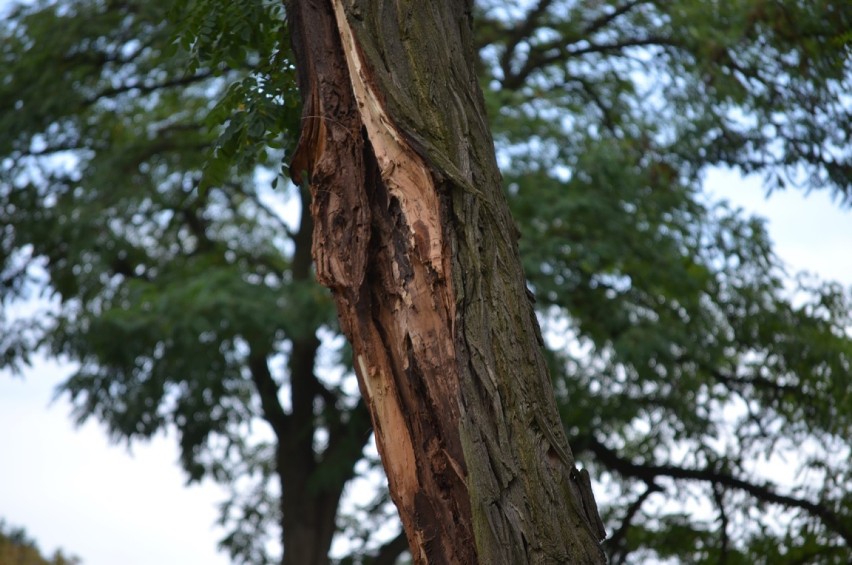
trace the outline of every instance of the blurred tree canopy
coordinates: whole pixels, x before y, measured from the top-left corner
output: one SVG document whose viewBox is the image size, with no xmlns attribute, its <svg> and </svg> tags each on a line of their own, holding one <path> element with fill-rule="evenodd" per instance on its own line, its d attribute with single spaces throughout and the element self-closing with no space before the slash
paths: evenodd
<svg viewBox="0 0 852 565">
<path fill-rule="evenodd" d="M 601 482 L 596 490 L 610 537 L 604 544 L 612 563 L 640 563 L 651 558 L 694 563 L 847 562 L 852 544 L 852 394 L 849 292 L 837 284 L 788 274 L 774 254 L 762 221 L 710 199 L 701 186 L 708 167 L 730 167 L 764 176 L 767 189 L 829 190 L 843 207 L 852 202 L 852 68 L 852 5 L 839 1 L 559 0 L 522 3 L 480 0 L 474 5 L 483 86 L 530 287 L 535 293 L 565 426 L 577 457 Z M 310 544 L 325 556 L 336 538 L 334 557 L 342 562 L 391 563 L 407 547 L 402 536 L 392 537 L 394 512 L 377 475 L 367 419 L 327 292 L 312 280 L 307 194 L 288 182 L 286 164 L 298 129 L 299 106 L 282 4 L 263 0 L 212 1 L 65 0 L 12 6 L 0 26 L 0 365 L 20 371 L 36 353 L 72 361 L 73 372 L 62 386 L 80 421 L 94 416 L 116 440 L 137 441 L 168 427 L 176 428 L 189 480 L 210 476 L 233 489 L 220 510 L 229 534 L 222 542 L 237 563 L 268 563 L 283 545 Z M 797 470 L 791 479 L 772 476 L 780 464 Z M 371 500 L 350 496 L 370 485 Z M 43 308 L 11 308 L 41 300 Z"/>
<path fill-rule="evenodd" d="M 50 559 L 43 557 L 36 543 L 28 537 L 25 531 L 20 528 L 8 527 L 4 521 L 0 519 L 0 564 L 5 565 L 75 565 L 79 563 L 78 559 L 66 556 L 58 549 Z"/>
</svg>

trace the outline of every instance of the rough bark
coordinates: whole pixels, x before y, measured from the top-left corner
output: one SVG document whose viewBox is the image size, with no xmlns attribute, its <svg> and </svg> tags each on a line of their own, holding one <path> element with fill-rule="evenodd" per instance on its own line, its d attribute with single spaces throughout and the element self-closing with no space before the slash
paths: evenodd
<svg viewBox="0 0 852 565">
<path fill-rule="evenodd" d="M 557 414 L 534 315 L 517 252 L 516 232 L 503 195 L 474 65 L 469 2 L 444 0 L 425 3 L 407 1 L 293 0 L 288 11 L 304 107 L 301 138 L 290 167 L 296 182 L 310 183 L 315 226 L 313 250 L 318 279 L 333 291 L 342 328 L 351 341 L 361 392 L 371 412 L 378 447 L 415 563 L 596 563 L 604 561 L 598 542 L 603 534 L 586 475 L 577 470 Z"/>
</svg>

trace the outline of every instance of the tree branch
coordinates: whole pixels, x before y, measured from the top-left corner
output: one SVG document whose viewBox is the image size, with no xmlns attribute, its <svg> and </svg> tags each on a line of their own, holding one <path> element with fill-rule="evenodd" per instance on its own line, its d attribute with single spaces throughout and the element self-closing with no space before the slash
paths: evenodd
<svg viewBox="0 0 852 565">
<path fill-rule="evenodd" d="M 615 122 L 611 108 L 608 107 L 600 97 L 591 83 L 580 76 L 576 76 L 571 78 L 580 84 L 582 89 L 586 92 L 594 104 L 600 111 L 602 115 L 604 126 L 611 132 L 615 133 Z"/>
<path fill-rule="evenodd" d="M 611 552 L 610 558 L 613 564 L 619 564 L 624 562 L 628 554 L 627 550 L 624 546 L 627 532 L 632 525 L 632 520 L 650 496 L 655 493 L 664 490 L 658 485 L 652 482 L 647 484 L 647 489 L 641 494 L 637 498 L 634 502 L 629 505 L 620 526 L 613 534 L 610 538 L 604 541 L 605 548 L 611 548 Z"/>
<path fill-rule="evenodd" d="M 108 98 L 134 90 L 138 90 L 141 94 L 145 94 L 162 89 L 175 87 L 186 86 L 204 80 L 213 76 L 213 71 L 206 71 L 197 74 L 174 78 L 161 82 L 153 84 L 142 84 L 138 83 L 126 84 L 116 87 L 106 89 L 84 100 L 82 106 L 84 108 L 92 105 L 104 98 Z"/>
<path fill-rule="evenodd" d="M 316 427 L 314 411 L 314 401 L 322 385 L 318 380 L 314 371 L 316 356 L 320 343 L 315 329 L 300 336 L 291 336 L 292 347 L 288 361 L 290 380 L 293 428 L 293 436 L 283 440 L 290 450 L 295 451 L 308 460 L 314 460 L 313 438 Z M 311 249 L 313 227 L 310 209 L 310 196 L 305 189 L 301 189 L 300 194 L 302 199 L 300 227 L 293 240 L 295 247 L 291 271 L 294 282 L 309 281 L 312 277 L 311 266 L 312 262 Z"/>
<path fill-rule="evenodd" d="M 286 413 L 278 399 L 279 387 L 271 375 L 266 354 L 252 350 L 249 356 L 248 364 L 252 380 L 257 390 L 261 403 L 264 418 L 271 426 L 279 442 L 288 436 L 290 425 L 290 417 Z"/>
<path fill-rule="evenodd" d="M 762 501 L 787 507 L 801 509 L 819 518 L 827 527 L 840 535 L 848 545 L 852 546 L 852 530 L 844 524 L 842 519 L 827 507 L 804 499 L 778 494 L 770 486 L 754 484 L 738 478 L 728 473 L 709 468 L 699 469 L 690 469 L 668 465 L 660 465 L 640 464 L 621 457 L 613 450 L 591 437 L 587 444 L 590 451 L 594 453 L 603 464 L 622 475 L 641 479 L 650 484 L 660 477 L 701 481 L 742 491 Z"/>
<path fill-rule="evenodd" d="M 611 53 L 634 47 L 646 47 L 650 46 L 669 47 L 679 47 L 677 43 L 671 39 L 661 36 L 650 36 L 642 38 L 630 39 L 598 44 L 589 42 L 587 46 L 579 48 L 571 49 L 562 38 L 549 42 L 532 46 L 526 61 L 518 73 L 511 75 L 506 75 L 502 83 L 504 88 L 515 89 L 519 88 L 525 84 L 530 74 L 543 67 L 572 58 L 593 53 Z"/>
<path fill-rule="evenodd" d="M 719 529 L 720 537 L 720 547 L 719 564 L 724 565 L 728 562 L 729 544 L 729 538 L 728 534 L 729 520 L 724 503 L 724 492 L 722 488 L 719 484 L 713 484 L 713 497 L 719 509 L 719 515 L 720 525 Z"/>
<path fill-rule="evenodd" d="M 280 215 L 273 210 L 270 206 L 263 202 L 257 190 L 245 190 L 242 184 L 235 182 L 227 182 L 226 186 L 242 197 L 248 200 L 261 211 L 289 238 L 294 239 L 296 235 Z"/>
<path fill-rule="evenodd" d="M 776 383 L 765 377 L 759 375 L 755 375 L 747 377 L 734 377 L 723 373 L 717 370 L 710 370 L 712 376 L 729 390 L 741 393 L 744 386 L 750 386 L 756 389 L 763 389 L 779 397 L 786 394 L 793 395 L 808 402 L 816 402 L 816 397 L 806 392 L 800 387 L 795 385 Z"/>
<path fill-rule="evenodd" d="M 346 471 L 345 476 L 346 482 L 354 475 L 354 466 L 361 459 L 364 447 L 370 438 L 371 425 L 369 413 L 362 399 L 359 400 L 355 407 L 345 412 L 337 407 L 333 408 L 335 421 L 327 423 L 327 430 L 329 435 L 327 447 L 322 454 L 322 462 L 332 462 L 334 467 Z M 344 413 L 349 414 L 345 422 L 342 417 Z"/>
<path fill-rule="evenodd" d="M 549 0 L 541 0 L 534 8 L 529 11 L 525 20 L 511 29 L 505 42 L 505 50 L 500 59 L 500 65 L 504 78 L 503 82 L 504 87 L 514 89 L 520 87 L 528 76 L 536 69 L 556 61 L 565 56 L 573 56 L 572 52 L 565 47 L 570 44 L 589 37 L 619 17 L 627 13 L 646 0 L 632 0 L 616 8 L 613 12 L 602 15 L 589 23 L 574 41 L 566 41 L 564 37 L 544 44 L 530 46 L 530 52 L 524 65 L 517 74 L 513 74 L 511 67 L 517 46 L 523 41 L 530 38 L 539 26 L 539 20 L 553 2 Z M 550 60 L 543 58 L 544 54 L 557 48 L 561 54 Z M 582 54 L 586 51 L 580 50 L 577 54 Z M 536 53 L 540 54 L 542 58 L 537 57 Z"/>
<path fill-rule="evenodd" d="M 207 223 L 203 217 L 199 215 L 195 207 L 186 206 L 180 209 L 181 214 L 187 226 L 198 241 L 197 249 L 203 251 L 208 251 L 214 248 L 215 244 L 213 240 L 207 235 Z"/>
<path fill-rule="evenodd" d="M 504 78 L 511 76 L 511 65 L 514 58 L 516 48 L 523 40 L 528 38 L 537 28 L 538 21 L 541 16 L 548 8 L 552 4 L 552 0 L 539 0 L 538 4 L 528 12 L 525 20 L 514 27 L 510 29 L 505 45 L 505 50 L 500 59 L 500 66 L 503 71 Z"/>
<path fill-rule="evenodd" d="M 583 37 L 587 37 L 601 29 L 622 15 L 628 12 L 638 5 L 646 1 L 647 0 L 631 0 L 620 6 L 616 7 L 614 11 L 608 14 L 604 14 L 593 20 L 583 29 L 582 33 Z"/>
</svg>

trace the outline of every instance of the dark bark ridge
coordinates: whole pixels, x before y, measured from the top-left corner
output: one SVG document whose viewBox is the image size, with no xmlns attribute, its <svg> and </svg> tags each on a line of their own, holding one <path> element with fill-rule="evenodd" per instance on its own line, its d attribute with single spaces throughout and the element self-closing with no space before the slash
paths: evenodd
<svg viewBox="0 0 852 565">
<path fill-rule="evenodd" d="M 342 328 L 352 343 L 359 384 L 372 418 L 378 446 L 416 563 L 598 563 L 604 560 L 597 540 L 602 536 L 593 499 L 576 468 L 557 413 L 532 307 L 528 300 L 512 221 L 505 202 L 474 68 L 469 2 L 291 1 L 289 14 L 304 106 L 302 135 L 291 165 L 295 180 L 310 182 L 314 223 L 313 251 L 319 280 L 334 292 Z"/>
</svg>

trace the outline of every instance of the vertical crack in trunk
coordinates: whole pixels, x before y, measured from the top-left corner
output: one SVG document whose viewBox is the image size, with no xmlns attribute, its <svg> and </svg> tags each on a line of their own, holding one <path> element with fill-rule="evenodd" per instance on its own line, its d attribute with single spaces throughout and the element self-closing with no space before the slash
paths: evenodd
<svg viewBox="0 0 852 565">
<path fill-rule="evenodd" d="M 601 563 L 603 558 L 589 514 L 595 502 L 583 490 L 557 413 L 548 372 L 539 347 L 536 319 L 527 297 L 511 219 L 503 194 L 473 66 L 469 2 L 438 2 L 421 7 L 409 2 L 338 0 L 294 0 L 288 7 L 300 86 L 305 103 L 301 136 L 290 166 L 298 183 L 303 170 L 309 174 L 314 222 L 313 252 L 319 281 L 332 289 L 342 329 L 351 342 L 360 390 L 371 413 L 377 444 L 415 563 Z M 436 33 L 446 33 L 446 44 L 435 41 Z"/>
<path fill-rule="evenodd" d="M 458 435 L 458 376 L 451 330 L 455 312 L 449 273 L 451 258 L 443 240 L 439 196 L 428 168 L 395 128 L 371 82 L 368 69 L 361 59 L 361 50 L 348 23 L 341 0 L 332 0 L 349 76 L 367 142 L 366 166 L 375 165 L 379 178 L 366 177 L 373 208 L 373 238 L 368 266 L 371 296 L 357 305 L 359 326 L 364 333 L 353 331 L 358 366 L 368 402 L 374 410 L 377 439 L 411 544 L 419 563 L 473 562 L 474 556 L 463 457 Z"/>
<path fill-rule="evenodd" d="M 431 176 L 421 158 L 408 146 L 389 118 L 368 78 L 368 72 L 361 61 L 361 52 L 346 18 L 342 0 L 332 0 L 353 90 L 358 104 L 361 119 L 381 172 L 381 178 L 393 197 L 399 201 L 403 216 L 407 219 L 411 238 L 408 245 L 417 250 L 440 278 L 444 278 L 446 259 L 443 252 L 442 235 L 437 192 Z"/>
<path fill-rule="evenodd" d="M 333 291 L 342 328 L 351 341 L 361 392 L 370 408 L 377 444 L 416 563 L 473 563 L 477 561 L 471 523 L 471 510 L 465 482 L 466 470 L 459 434 L 459 386 L 452 330 L 456 312 L 451 283 L 452 256 L 444 238 L 441 202 L 430 169 L 399 133 L 376 91 L 356 37 L 348 22 L 341 0 L 299 3 L 291 13 L 294 20 L 294 47 L 300 60 L 300 87 L 306 95 L 302 133 L 291 167 L 296 181 L 307 171 L 315 226 L 313 249 L 319 280 Z"/>
</svg>

